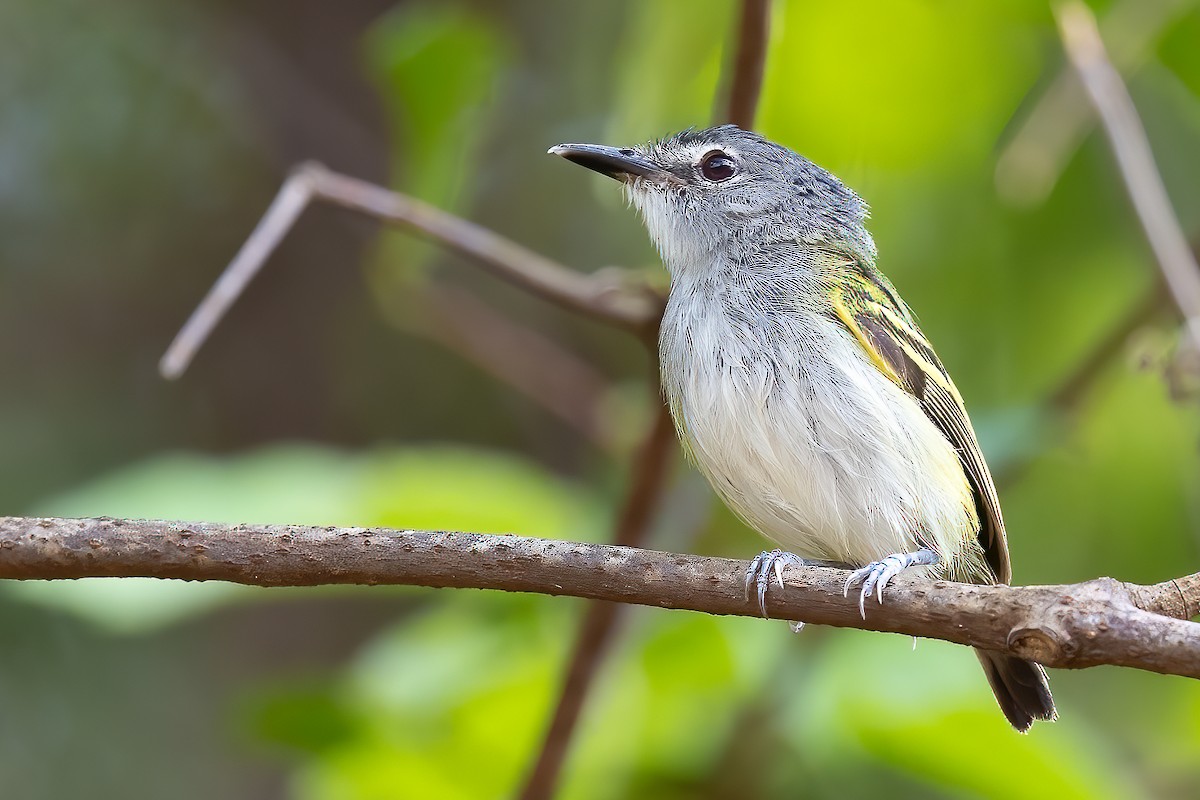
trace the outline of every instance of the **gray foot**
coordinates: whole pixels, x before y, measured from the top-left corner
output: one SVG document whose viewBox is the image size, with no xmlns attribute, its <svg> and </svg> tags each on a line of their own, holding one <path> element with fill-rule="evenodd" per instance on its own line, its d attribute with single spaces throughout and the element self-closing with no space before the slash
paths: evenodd
<svg viewBox="0 0 1200 800">
<path fill-rule="evenodd" d="M 786 566 L 805 566 L 806 562 L 795 554 L 778 549 L 768 551 L 764 551 L 754 558 L 746 574 L 745 589 L 747 601 L 752 598 L 752 586 L 756 592 L 759 607 L 764 618 L 769 618 L 765 604 L 767 590 L 773 577 L 780 587 L 784 586 L 783 571 Z"/>
<path fill-rule="evenodd" d="M 882 604 L 882 592 L 892 578 L 908 567 L 933 565 L 939 563 L 940 557 L 932 550 L 924 548 L 911 553 L 899 553 L 890 555 L 853 572 L 847 579 L 844 588 L 844 596 L 848 596 L 851 586 L 857 582 L 862 581 L 859 603 L 860 613 L 865 620 L 865 599 L 875 590 L 878 603 Z"/>
</svg>

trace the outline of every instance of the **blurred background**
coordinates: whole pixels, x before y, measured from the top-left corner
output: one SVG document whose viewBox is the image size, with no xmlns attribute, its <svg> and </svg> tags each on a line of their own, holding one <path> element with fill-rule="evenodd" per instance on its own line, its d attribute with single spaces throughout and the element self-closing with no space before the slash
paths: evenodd
<svg viewBox="0 0 1200 800">
<path fill-rule="evenodd" d="M 422 527 L 605 540 L 622 497 L 632 450 L 651 418 L 646 354 L 632 338 L 526 297 L 438 248 L 331 207 L 311 208 L 181 381 L 162 382 L 155 365 L 170 338 L 254 225 L 291 165 L 307 159 L 420 196 L 586 272 L 620 264 L 665 281 L 639 222 L 610 183 L 544 155 L 558 141 L 638 142 L 712 119 L 738 15 L 731 0 L 407 2 L 6 0 L 0 17 L 0 513 Z M 1086 101 L 1067 75 L 1049 6 L 1036 0 L 962 4 L 947 0 L 777 1 L 758 129 L 837 173 L 871 203 L 881 265 L 914 308 L 962 391 L 1000 483 L 1017 583 L 1068 583 L 1102 575 L 1153 583 L 1200 569 L 1200 410 L 1182 377 L 1163 373 L 1178 334 L 1171 308 L 1156 299 L 1156 270 Z M 0 585 L 0 784 L 10 798 L 502 798 L 516 791 L 536 754 L 584 604 L 571 599 L 409 588 L 266 590 L 151 580 Z M 1003 797 L 1194 798 L 1200 776 L 1200 683 L 1112 668 L 1051 674 L 1062 720 L 1020 737 L 1007 728 L 969 651 L 936 642 L 816 627 L 792 637 L 783 623 L 634 608 L 591 696 L 563 778 L 561 798 Z M 1113 57 L 1128 79 L 1177 211 L 1190 236 L 1200 232 L 1200 4 L 1183 0 L 1093 3 Z M 748 559 L 763 543 L 714 502 L 702 480 L 678 463 L 651 546 Z"/>
</svg>

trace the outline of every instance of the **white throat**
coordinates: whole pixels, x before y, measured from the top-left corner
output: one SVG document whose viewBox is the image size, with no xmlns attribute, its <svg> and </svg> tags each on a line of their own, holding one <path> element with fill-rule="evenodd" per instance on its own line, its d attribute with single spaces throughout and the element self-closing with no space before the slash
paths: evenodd
<svg viewBox="0 0 1200 800">
<path fill-rule="evenodd" d="M 712 261 L 719 241 L 716 231 L 705 237 L 702 227 L 688 214 L 684 205 L 675 198 L 669 188 L 634 184 L 626 188 L 629 201 L 641 214 L 650 237 L 658 250 L 665 265 L 674 277 L 681 277 Z"/>
</svg>

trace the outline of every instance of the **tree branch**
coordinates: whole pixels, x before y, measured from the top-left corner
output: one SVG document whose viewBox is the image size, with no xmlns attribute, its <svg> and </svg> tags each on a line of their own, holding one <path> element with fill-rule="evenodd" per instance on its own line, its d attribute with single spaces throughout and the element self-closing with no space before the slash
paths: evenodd
<svg viewBox="0 0 1200 800">
<path fill-rule="evenodd" d="M 1131 336 L 1149 323 L 1162 312 L 1166 304 L 1165 291 L 1157 280 L 1155 287 L 1151 289 L 1123 314 L 1107 333 L 1094 343 L 1077 365 L 1066 373 L 1045 400 L 1045 406 L 1056 412 L 1070 411 L 1078 406 L 1082 399 L 1095 384 L 1100 375 L 1108 368 L 1126 345 Z"/>
<path fill-rule="evenodd" d="M 594 678 L 613 639 L 621 617 L 619 605 L 594 603 L 587 610 L 571 655 L 562 689 L 541 748 L 519 796 L 523 800 L 545 800 L 552 797 L 575 729 Z M 642 446 L 616 528 L 614 540 L 619 545 L 638 546 L 648 534 L 654 510 L 660 501 L 674 440 L 673 429 L 668 410 L 661 401 L 661 386 L 655 375 L 656 419 Z M 769 37 L 770 0 L 742 0 L 737 50 L 728 82 L 728 104 L 723 115 L 718 111 L 718 121 L 732 122 L 744 128 L 752 128 L 760 96 Z M 653 338 L 643 337 L 654 357 L 657 351 Z"/>
<path fill-rule="evenodd" d="M 662 308 L 662 299 L 652 290 L 639 291 L 575 271 L 487 229 L 401 193 L 330 171 L 317 163 L 305 163 L 293 171 L 247 241 L 182 328 L 159 363 L 162 376 L 175 379 L 183 373 L 202 344 L 289 231 L 305 208 L 317 199 L 417 231 L 474 260 L 496 276 L 560 306 L 632 331 L 644 338 L 655 330 Z"/>
<path fill-rule="evenodd" d="M 744 0 L 741 4 L 737 51 L 734 59 L 732 75 L 728 89 L 728 106 L 725 116 L 725 120 L 746 129 L 753 127 L 761 92 L 769 38 L 770 0 Z"/>
<path fill-rule="evenodd" d="M 995 182 L 1001 196 L 1012 203 L 1026 207 L 1041 204 L 1055 187 L 1066 165 L 1094 126 L 1095 112 L 1084 93 L 1077 74 L 1070 64 L 1063 64 L 1050 79 L 1040 81 L 1029 97 L 1009 127 L 1013 133 L 996 159 Z M 1126 74 L 1137 71 L 1152 53 L 1162 34 L 1190 8 L 1188 0 L 1117 0 L 1108 6 L 1099 24 L 1102 36 L 1111 51 L 1113 64 Z"/>
<path fill-rule="evenodd" d="M 1105 130 L 1131 200 L 1174 302 L 1183 318 L 1188 334 L 1200 348 L 1200 269 L 1172 207 L 1136 109 L 1120 75 L 1109 59 L 1092 13 L 1081 1 L 1069 0 L 1055 10 L 1063 45 L 1081 79 Z"/>
<path fill-rule="evenodd" d="M 729 615 L 758 616 L 756 606 L 745 594 L 746 561 L 666 553 L 626 547 L 485 534 L 328 527 L 239 525 L 127 520 L 0 517 L 0 578 L 43 579 L 138 576 L 192 580 L 220 580 L 259 586 L 309 586 L 327 584 L 396 584 L 533 592 Z M 1149 586 L 1130 585 L 1106 577 L 1068 586 L 979 586 L 900 575 L 888 588 L 884 605 L 870 604 L 865 620 L 859 616 L 856 599 L 843 596 L 844 570 L 821 567 L 789 568 L 785 587 L 772 586 L 767 605 L 774 618 L 911 635 L 1006 652 L 1053 667 L 1080 668 L 1108 664 L 1200 679 L 1200 624 L 1186 621 L 1200 612 L 1200 573 Z"/>
<path fill-rule="evenodd" d="M 585 612 L 567 668 L 560 694 L 540 749 L 520 796 L 524 800 L 539 800 L 552 797 L 573 734 L 596 674 L 613 640 L 618 627 L 621 607 L 611 603 L 591 603 Z M 615 525 L 613 541 L 618 546 L 637 547 L 645 539 L 662 496 L 668 472 L 674 460 L 668 456 L 674 451 L 675 434 L 668 408 L 661 402 L 659 382 L 654 380 L 655 418 L 640 447 L 620 513 Z"/>
</svg>

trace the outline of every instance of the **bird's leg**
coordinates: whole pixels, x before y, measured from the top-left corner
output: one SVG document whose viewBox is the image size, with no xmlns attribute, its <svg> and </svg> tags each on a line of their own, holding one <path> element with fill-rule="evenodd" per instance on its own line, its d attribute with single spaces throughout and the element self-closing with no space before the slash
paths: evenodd
<svg viewBox="0 0 1200 800">
<path fill-rule="evenodd" d="M 848 596 L 850 588 L 855 582 L 862 581 L 862 587 L 859 600 L 860 613 L 865 620 L 865 600 L 875 589 L 878 602 L 882 605 L 882 592 L 891 579 L 908 567 L 936 565 L 941 559 L 936 552 L 928 548 L 923 548 L 914 552 L 893 554 L 854 571 L 846 580 L 844 588 L 844 596 Z"/>
<path fill-rule="evenodd" d="M 759 607 L 764 618 L 769 618 L 765 604 L 767 590 L 773 578 L 782 589 L 784 585 L 783 571 L 786 566 L 806 566 L 807 562 L 795 554 L 779 549 L 764 551 L 753 559 L 745 577 L 745 588 L 747 601 L 752 598 L 752 587 L 756 592 Z M 798 632 L 803 623 L 792 623 L 793 631 Z"/>
</svg>

